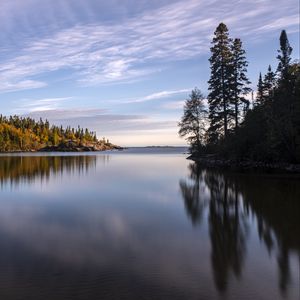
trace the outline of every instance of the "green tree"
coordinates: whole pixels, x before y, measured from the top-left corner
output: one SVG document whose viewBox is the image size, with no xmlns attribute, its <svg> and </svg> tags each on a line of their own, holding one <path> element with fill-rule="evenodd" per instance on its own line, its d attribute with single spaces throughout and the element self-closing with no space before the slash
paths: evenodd
<svg viewBox="0 0 300 300">
<path fill-rule="evenodd" d="M 271 65 L 269 65 L 267 74 L 264 77 L 263 86 L 264 84 L 264 91 L 265 95 L 264 96 L 268 98 L 272 96 L 273 94 L 276 83 L 276 75 L 272 70 Z"/>
<path fill-rule="evenodd" d="M 300 162 L 300 107 L 300 99 L 299 95 L 300 87 L 300 63 L 296 63 L 291 65 L 287 68 L 288 72 L 284 76 L 286 78 L 281 80 L 278 88 L 274 90 L 274 95 L 272 98 L 272 118 L 273 122 L 272 124 L 274 144 L 276 145 L 277 153 L 280 153 L 283 159 L 293 162 Z"/>
<path fill-rule="evenodd" d="M 264 83 L 263 85 L 262 75 L 260 71 L 258 82 L 257 89 L 256 101 L 257 105 L 259 105 L 263 104 L 264 100 Z"/>
<path fill-rule="evenodd" d="M 230 105 L 230 99 L 232 99 L 231 81 L 232 71 L 232 66 L 231 39 L 230 40 L 227 27 L 224 23 L 220 23 L 215 32 L 212 42 L 210 62 L 211 74 L 210 78 L 208 82 L 209 86 L 208 105 L 209 103 L 209 117 L 210 121 L 209 138 L 211 143 L 216 143 L 222 135 L 226 138 L 230 124 L 230 118 L 233 114 L 233 111 Z"/>
<path fill-rule="evenodd" d="M 59 141 L 59 136 L 57 130 L 57 128 L 54 128 L 53 133 L 53 135 L 52 142 L 54 146 L 58 145 Z"/>
<path fill-rule="evenodd" d="M 204 97 L 199 89 L 194 88 L 188 98 L 185 102 L 184 107 L 184 112 L 181 120 L 178 125 L 180 129 L 179 130 L 179 135 L 186 138 L 191 147 L 191 152 L 199 152 L 203 146 L 205 142 L 207 111 L 205 107 L 204 101 Z"/>
<path fill-rule="evenodd" d="M 272 70 L 271 65 L 269 65 L 267 73 L 264 75 L 264 79 L 262 79 L 262 75 L 260 72 L 257 88 L 257 92 L 256 101 L 258 105 L 260 105 L 265 104 L 267 99 L 271 100 L 271 96 L 273 96 L 275 87 L 276 85 L 276 75 Z"/>
<path fill-rule="evenodd" d="M 290 64 L 291 58 L 292 48 L 289 43 L 287 35 L 285 30 L 282 30 L 280 37 L 280 50 L 278 50 L 279 55 L 278 53 L 277 59 L 279 60 L 277 71 L 278 72 L 281 79 L 285 78 L 288 74 L 288 68 Z"/>
<path fill-rule="evenodd" d="M 235 127 L 237 128 L 239 124 L 239 120 L 242 112 L 244 116 L 249 107 L 249 101 L 244 97 L 252 91 L 249 87 L 250 82 L 247 76 L 247 71 L 248 63 L 245 55 L 246 53 L 242 46 L 242 42 L 240 39 L 236 38 L 231 46 L 232 56 L 232 81 L 231 88 L 233 91 L 233 96 L 232 101 L 234 108 L 234 113 Z"/>
</svg>

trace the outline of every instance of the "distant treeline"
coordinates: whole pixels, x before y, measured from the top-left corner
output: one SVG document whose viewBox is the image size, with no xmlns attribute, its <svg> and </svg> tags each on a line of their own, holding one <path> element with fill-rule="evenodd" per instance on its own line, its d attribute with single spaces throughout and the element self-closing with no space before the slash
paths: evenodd
<svg viewBox="0 0 300 300">
<path fill-rule="evenodd" d="M 98 142 L 96 133 L 79 127 L 75 129 L 70 127 L 64 128 L 61 126 L 50 125 L 47 120 L 43 121 L 41 118 L 38 122 L 28 117 L 24 118 L 17 116 L 13 116 L 7 117 L 0 115 L 0 152 L 15 151 L 29 151 L 38 150 L 43 147 L 50 146 L 55 146 L 62 142 L 71 140 L 79 144 L 83 144 L 89 142 Z"/>
<path fill-rule="evenodd" d="M 191 147 L 191 152 L 196 155 L 213 154 L 219 157 L 240 160 L 248 160 L 268 162 L 283 162 L 300 163 L 300 61 L 291 62 L 292 48 L 289 43 L 285 29 L 280 34 L 280 46 L 277 54 L 278 66 L 275 73 L 269 65 L 267 73 L 263 76 L 260 72 L 258 83 L 257 92 L 253 93 L 249 87 L 250 82 L 247 76 L 248 62 L 240 39 L 230 39 L 226 24 L 221 23 L 216 29 L 212 42 L 210 62 L 211 74 L 209 81 L 208 108 L 201 92 L 196 87 L 185 103 L 183 116 L 179 125 L 179 135 L 186 138 Z"/>
</svg>

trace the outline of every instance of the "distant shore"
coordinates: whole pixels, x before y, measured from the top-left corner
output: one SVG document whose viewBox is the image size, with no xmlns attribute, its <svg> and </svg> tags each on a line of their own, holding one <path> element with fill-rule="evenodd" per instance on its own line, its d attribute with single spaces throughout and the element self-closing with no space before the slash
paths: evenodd
<svg viewBox="0 0 300 300">
<path fill-rule="evenodd" d="M 271 163 L 255 161 L 247 160 L 243 160 L 225 159 L 211 155 L 206 155 L 201 156 L 197 155 L 191 155 L 186 159 L 192 160 L 206 167 L 212 167 L 228 169 L 232 170 L 251 171 L 259 171 L 274 172 L 295 173 L 300 174 L 300 164 L 280 163 Z"/>
</svg>

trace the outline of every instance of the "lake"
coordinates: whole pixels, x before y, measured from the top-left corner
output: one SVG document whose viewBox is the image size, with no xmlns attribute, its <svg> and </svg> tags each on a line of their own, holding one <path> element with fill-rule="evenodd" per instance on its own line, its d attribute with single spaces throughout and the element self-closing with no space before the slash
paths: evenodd
<svg viewBox="0 0 300 300">
<path fill-rule="evenodd" d="M 117 152 L 66 154 L 53 153 L 49 154 L 0 155 L 0 299 L 7 299 L 238 299 L 299 299 L 300 221 L 300 177 L 289 175 L 237 173 L 213 169 L 205 169 L 186 159 L 187 155 L 182 148 L 138 148 Z"/>
</svg>

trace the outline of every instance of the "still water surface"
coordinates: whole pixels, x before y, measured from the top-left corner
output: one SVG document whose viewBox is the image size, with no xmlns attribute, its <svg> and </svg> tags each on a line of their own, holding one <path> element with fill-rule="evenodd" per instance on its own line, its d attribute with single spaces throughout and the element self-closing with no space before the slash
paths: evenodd
<svg viewBox="0 0 300 300">
<path fill-rule="evenodd" d="M 1 155 L 0 161 L 0 299 L 215 299 L 299 299 L 300 217 L 300 178 L 291 176 L 244 174 L 204 169 L 185 159 L 182 149 L 130 149 L 123 152 L 112 153 L 25 155 Z"/>
</svg>

